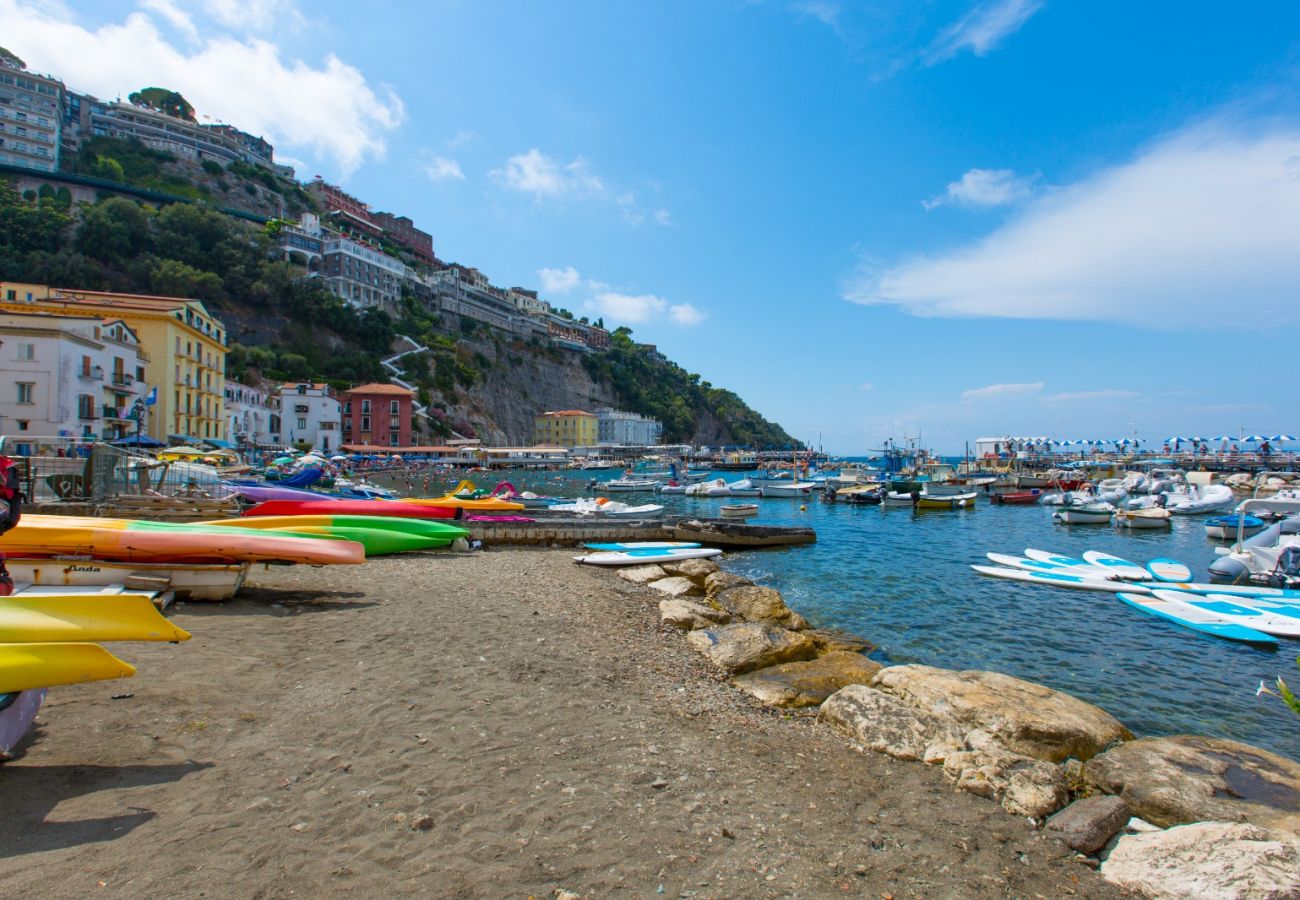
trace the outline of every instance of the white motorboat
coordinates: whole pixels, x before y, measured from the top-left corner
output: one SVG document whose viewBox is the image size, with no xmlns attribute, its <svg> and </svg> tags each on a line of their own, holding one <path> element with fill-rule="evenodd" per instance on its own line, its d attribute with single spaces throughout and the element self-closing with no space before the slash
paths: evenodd
<svg viewBox="0 0 1300 900">
<path fill-rule="evenodd" d="M 662 485 L 658 492 L 662 494 L 685 494 L 688 489 L 688 485 L 684 484 L 671 483 Z"/>
<path fill-rule="evenodd" d="M 651 479 L 643 479 L 621 478 L 602 483 L 597 487 L 612 492 L 657 492 L 661 486 L 658 481 Z"/>
<path fill-rule="evenodd" d="M 1088 503 L 1064 506 L 1053 513 L 1053 519 L 1066 524 L 1097 524 L 1102 525 L 1109 524 L 1117 508 L 1111 503 Z"/>
<path fill-rule="evenodd" d="M 768 498 L 791 498 L 806 497 L 810 495 L 815 486 L 812 482 L 772 482 L 761 485 L 761 496 Z"/>
<path fill-rule="evenodd" d="M 37 586 L 74 587 L 100 587 L 112 585 L 124 585 L 126 589 L 153 592 L 172 592 L 184 599 L 211 601 L 224 601 L 232 598 L 244 584 L 250 564 L 193 564 L 143 563 L 104 561 L 87 558 L 43 558 L 39 559 L 9 558 L 4 561 L 15 582 Z"/>
<path fill-rule="evenodd" d="M 570 503 L 553 505 L 549 508 L 553 511 L 572 513 L 582 516 L 598 516 L 644 518 L 656 518 L 664 513 L 664 505 L 648 504 L 634 506 L 605 498 L 581 498 Z"/>
<path fill-rule="evenodd" d="M 761 489 L 749 479 L 743 479 L 727 484 L 730 496 L 761 496 Z"/>
<path fill-rule="evenodd" d="M 1185 491 L 1167 492 L 1163 495 L 1165 499 L 1164 507 L 1174 514 L 1189 515 L 1217 512 L 1228 508 L 1237 500 L 1231 488 L 1221 484 L 1211 484 L 1203 487 L 1188 485 Z"/>
<path fill-rule="evenodd" d="M 887 506 L 903 507 L 901 506 L 911 507 L 915 505 L 920 496 L 919 492 L 886 491 L 880 505 Z"/>
<path fill-rule="evenodd" d="M 684 493 L 689 496 L 727 496 L 727 490 L 726 483 L 724 479 L 719 478 L 708 481 L 703 481 L 687 486 Z"/>
<path fill-rule="evenodd" d="M 1119 510 L 1115 512 L 1113 520 L 1116 526 L 1132 529 L 1154 529 L 1169 528 L 1171 523 L 1172 515 L 1168 510 L 1153 506 L 1146 508 Z"/>
</svg>

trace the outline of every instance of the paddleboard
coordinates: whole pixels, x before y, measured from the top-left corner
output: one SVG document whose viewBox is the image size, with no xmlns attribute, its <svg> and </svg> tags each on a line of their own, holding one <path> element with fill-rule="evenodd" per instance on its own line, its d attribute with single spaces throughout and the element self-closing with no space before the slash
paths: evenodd
<svg viewBox="0 0 1300 900">
<path fill-rule="evenodd" d="M 646 541 L 642 542 L 635 542 L 587 543 L 583 546 L 590 550 L 620 552 L 618 551 L 681 549 L 697 548 L 702 545 L 698 542 L 687 542 L 665 541 L 659 542 Z"/>
<path fill-rule="evenodd" d="M 55 595 L 39 593 L 20 593 L 0 601 L 0 643 L 96 642 L 109 641 L 154 641 L 177 642 L 190 639 L 191 635 L 161 615 L 154 606 L 150 596 L 139 593 L 104 595 L 85 594 Z"/>
<path fill-rule="evenodd" d="M 980 574 L 992 577 L 1064 588 L 1112 593 L 1121 589 L 1136 591 L 1148 590 L 1140 585 L 1131 585 L 1121 588 L 1114 582 L 1098 578 L 1089 578 L 1066 572 L 1032 572 L 1019 569 L 975 565 L 971 568 Z"/>
<path fill-rule="evenodd" d="M 1000 565 L 1029 571 L 1052 572 L 1075 574 L 1085 577 L 1105 579 L 1118 578 L 1113 572 L 1097 567 L 1088 565 L 1070 566 L 1063 566 L 1053 563 L 1027 559 L 1006 554 L 987 552 L 986 556 L 989 560 Z"/>
<path fill-rule="evenodd" d="M 1300 591 L 1252 585 L 1209 584 L 1205 583 L 1171 582 L 1163 585 L 1163 587 L 1203 594 L 1216 593 L 1241 597 L 1253 597 L 1281 602 L 1300 602 Z"/>
<path fill-rule="evenodd" d="M 1300 638 L 1300 620 L 1237 602 L 1235 598 L 1219 595 L 1200 595 L 1171 590 L 1158 589 L 1152 592 L 1156 598 L 1176 603 L 1180 603 L 1230 619 L 1236 623 L 1274 636 Z"/>
<path fill-rule="evenodd" d="M 1260 631 L 1239 624 L 1228 617 L 1177 601 L 1157 597 L 1151 594 L 1139 594 L 1131 592 L 1118 592 L 1117 597 L 1126 604 L 1147 614 L 1170 621 L 1188 628 L 1225 639 L 1276 646 L 1277 639 Z"/>
<path fill-rule="evenodd" d="M 135 668 L 94 643 L 24 643 L 20 644 L 0 644 L 0 692 L 7 693 L 60 685 L 127 677 L 135 674 Z"/>
<path fill-rule="evenodd" d="M 1191 570 L 1185 565 L 1175 560 L 1164 558 L 1151 559 L 1147 564 L 1147 569 L 1157 580 L 1165 582 L 1189 582 L 1192 576 Z"/>
<path fill-rule="evenodd" d="M 679 561 L 689 559 L 705 559 L 715 557 L 722 554 L 721 549 L 697 547 L 691 548 L 650 549 L 626 551 L 612 551 L 600 552 L 574 557 L 575 561 L 591 565 L 611 566 L 640 565 L 654 563 Z"/>
<path fill-rule="evenodd" d="M 1116 556 L 1096 550 L 1090 550 L 1083 553 L 1084 560 L 1093 565 L 1111 571 L 1118 577 L 1126 580 L 1143 581 L 1151 580 L 1151 573 L 1141 566 Z"/>
<path fill-rule="evenodd" d="M 1086 566 L 1090 564 L 1081 559 L 1032 548 L 1027 548 L 1024 554 L 1027 558 L 1066 567 Z"/>
</svg>

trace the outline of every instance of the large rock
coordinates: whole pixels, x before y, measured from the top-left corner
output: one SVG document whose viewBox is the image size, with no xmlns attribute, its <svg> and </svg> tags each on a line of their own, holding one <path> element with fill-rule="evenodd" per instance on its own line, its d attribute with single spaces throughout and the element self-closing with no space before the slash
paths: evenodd
<svg viewBox="0 0 1300 900">
<path fill-rule="evenodd" d="M 782 628 L 768 626 L 758 623 L 741 623 L 694 631 L 687 636 L 689 645 L 704 655 L 717 667 L 731 674 L 739 674 L 787 662 L 810 659 L 816 655 L 816 646 L 811 640 L 799 633 Z"/>
<path fill-rule="evenodd" d="M 618 576 L 622 579 L 631 583 L 642 585 L 667 577 L 667 574 L 661 566 L 656 564 L 648 564 L 635 566 L 623 567 L 618 570 Z"/>
<path fill-rule="evenodd" d="M 1265 750 L 1230 740 L 1191 736 L 1145 738 L 1121 744 L 1087 762 L 1084 769 L 1085 782 L 1094 789 L 1121 796 L 1137 816 L 1163 827 L 1210 820 L 1245 822 L 1300 833 L 1300 764 Z"/>
<path fill-rule="evenodd" d="M 807 627 L 807 621 L 786 604 L 780 592 L 772 588 L 753 585 L 730 587 L 718 593 L 715 598 L 716 602 L 729 611 L 736 617 L 748 621 L 776 625 L 796 630 Z"/>
<path fill-rule="evenodd" d="M 829 628 L 807 628 L 801 630 L 816 643 L 820 653 L 830 653 L 840 651 L 859 653 L 868 653 L 876 649 L 876 645 L 867 639 L 847 631 Z"/>
<path fill-rule="evenodd" d="M 1087 760 L 1116 741 L 1133 737 L 1128 730 L 1104 710 L 1061 692 L 1000 673 L 979 671 L 955 671 L 919 665 L 885 667 L 876 677 L 872 685 L 913 706 L 954 722 L 964 730 L 979 729 L 989 733 L 1002 745 L 1016 753 L 1054 763 L 1072 757 Z"/>
<path fill-rule="evenodd" d="M 742 576 L 722 570 L 709 574 L 705 579 L 706 594 L 710 597 L 716 597 L 720 592 L 729 588 L 754 584 L 751 580 Z"/>
<path fill-rule="evenodd" d="M 1045 829 L 1058 837 L 1072 849 L 1088 855 L 1096 854 L 1113 836 L 1121 831 L 1131 818 L 1131 810 L 1121 798 L 1115 796 L 1097 795 L 1077 800 L 1054 815 L 1046 822 Z"/>
<path fill-rule="evenodd" d="M 850 684 L 868 684 L 882 666 L 856 652 L 833 652 L 812 660 L 786 663 L 762 669 L 738 676 L 733 681 L 734 685 L 768 706 L 793 708 L 819 705 L 837 691 Z"/>
<path fill-rule="evenodd" d="M 690 596 L 700 596 L 703 592 L 701 588 L 688 578 L 679 576 L 671 576 L 652 581 L 647 585 L 652 589 L 668 595 L 669 597 L 678 598 Z"/>
<path fill-rule="evenodd" d="M 823 703 L 819 712 L 819 721 L 847 735 L 868 748 L 901 759 L 921 760 L 927 758 L 927 751 L 933 744 L 959 746 L 962 737 L 948 722 L 916 709 L 900 699 L 864 685 L 849 685 L 834 694 Z"/>
<path fill-rule="evenodd" d="M 1205 822 L 1175 827 L 1168 830 L 1121 837 L 1101 867 L 1102 876 L 1120 887 L 1158 898 L 1196 898 L 1200 900 L 1292 900 L 1300 895 L 1300 841 L 1294 834 L 1268 830 L 1250 824 Z"/>
<path fill-rule="evenodd" d="M 703 604 L 684 599 L 668 599 L 660 602 L 659 606 L 662 623 L 688 631 L 726 623 L 730 618 L 728 613 Z"/>
<path fill-rule="evenodd" d="M 663 564 L 664 571 L 670 575 L 688 578 L 703 590 L 707 577 L 720 570 L 718 564 L 709 559 L 689 559 L 676 562 Z"/>
<path fill-rule="evenodd" d="M 1009 751 L 989 734 L 978 729 L 966 734 L 966 749 L 949 752 L 944 757 L 944 773 L 954 779 L 960 788 L 995 801 L 1014 814 L 1040 819 L 1061 808 L 1069 798 L 1064 771 L 1060 765 Z"/>
</svg>

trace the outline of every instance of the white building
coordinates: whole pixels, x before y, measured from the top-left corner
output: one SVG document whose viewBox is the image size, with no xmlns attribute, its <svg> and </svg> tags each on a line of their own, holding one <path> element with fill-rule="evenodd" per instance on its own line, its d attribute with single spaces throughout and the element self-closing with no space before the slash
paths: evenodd
<svg viewBox="0 0 1300 900">
<path fill-rule="evenodd" d="M 136 429 L 131 417 L 138 401 L 144 401 L 148 355 L 140 349 L 137 334 L 121 320 L 47 315 L 5 314 L 0 315 L 0 432 L 21 443 L 23 435 L 113 440 L 133 434 Z"/>
<path fill-rule="evenodd" d="M 600 445 L 651 446 L 658 444 L 662 436 L 663 427 L 661 422 L 635 413 L 606 408 L 598 408 L 596 412 L 598 429 L 598 441 Z"/>
<path fill-rule="evenodd" d="M 348 238 L 328 233 L 322 242 L 322 260 L 320 272 L 330 290 L 355 307 L 377 307 L 391 311 L 395 310 L 401 297 L 401 285 L 407 274 L 407 267 L 400 261 Z"/>
<path fill-rule="evenodd" d="M 299 382 L 282 384 L 274 393 L 279 403 L 280 430 L 271 438 L 272 442 L 291 446 L 300 443 L 308 443 L 312 448 L 325 452 L 337 452 L 341 446 L 341 405 L 328 384 Z"/>
<path fill-rule="evenodd" d="M 64 93 L 63 84 L 58 79 L 29 72 L 14 64 L 0 62 L 0 162 L 46 171 L 58 171 L 61 130 L 61 99 Z"/>
<path fill-rule="evenodd" d="M 272 436 L 280 434 L 280 396 L 265 389 L 227 380 L 224 386 L 225 402 L 224 407 L 228 440 L 238 445 L 247 446 L 276 443 Z"/>
</svg>

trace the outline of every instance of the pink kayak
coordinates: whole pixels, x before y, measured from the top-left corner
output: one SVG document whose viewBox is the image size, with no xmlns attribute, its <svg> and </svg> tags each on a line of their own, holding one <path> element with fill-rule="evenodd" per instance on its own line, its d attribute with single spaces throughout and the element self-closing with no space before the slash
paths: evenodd
<svg viewBox="0 0 1300 900">
<path fill-rule="evenodd" d="M 245 511 L 244 515 L 253 517 L 268 516 L 321 515 L 340 516 L 360 515 L 423 519 L 455 519 L 461 516 L 461 509 L 386 500 L 340 499 L 336 500 L 269 500 L 258 504 Z"/>
</svg>

